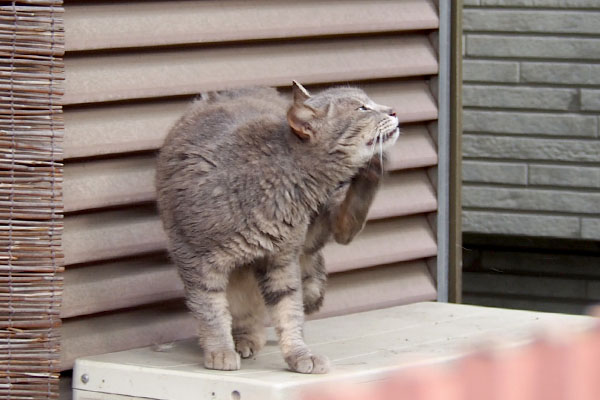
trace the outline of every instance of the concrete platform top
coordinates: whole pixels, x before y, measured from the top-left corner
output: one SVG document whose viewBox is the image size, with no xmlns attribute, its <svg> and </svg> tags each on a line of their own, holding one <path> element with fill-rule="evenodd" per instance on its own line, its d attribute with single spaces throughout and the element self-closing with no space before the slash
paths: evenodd
<svg viewBox="0 0 600 400">
<path fill-rule="evenodd" d="M 254 358 L 242 361 L 242 370 L 229 372 L 205 370 L 202 365 L 202 352 L 194 339 L 177 342 L 167 346 L 142 348 L 83 358 L 76 361 L 73 376 L 74 399 L 148 399 L 241 400 L 298 399 L 305 390 L 312 389 L 321 384 L 335 384 L 339 382 L 366 382 L 384 378 L 388 373 L 412 366 L 440 363 L 458 358 L 472 351 L 473 347 L 493 340 L 495 347 L 518 346 L 534 339 L 538 333 L 555 330 L 577 331 L 590 327 L 597 319 L 590 317 L 489 308 L 473 306 L 426 302 L 306 322 L 305 331 L 306 341 L 314 352 L 328 356 L 332 363 L 332 371 L 325 375 L 303 375 L 288 371 L 276 342 L 274 332 L 270 330 L 267 346 Z"/>
</svg>

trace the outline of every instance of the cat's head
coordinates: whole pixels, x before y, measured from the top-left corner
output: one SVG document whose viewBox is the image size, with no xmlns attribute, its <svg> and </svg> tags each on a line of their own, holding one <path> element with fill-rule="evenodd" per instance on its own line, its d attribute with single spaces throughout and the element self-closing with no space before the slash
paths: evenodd
<svg viewBox="0 0 600 400">
<path fill-rule="evenodd" d="M 356 166 L 366 163 L 375 154 L 380 151 L 384 151 L 394 144 L 399 135 L 398 118 L 390 107 L 380 105 L 371 100 L 361 89 L 350 87 L 337 87 L 326 90 L 315 95 L 311 95 L 302 85 L 293 81 L 293 103 L 287 114 L 287 120 L 293 132 L 303 140 L 327 148 L 330 154 L 343 154 L 346 159 Z"/>
</svg>

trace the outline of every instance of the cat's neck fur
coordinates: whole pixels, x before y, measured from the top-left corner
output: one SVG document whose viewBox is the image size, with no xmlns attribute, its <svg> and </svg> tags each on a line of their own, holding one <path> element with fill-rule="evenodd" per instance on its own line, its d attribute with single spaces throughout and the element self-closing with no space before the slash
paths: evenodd
<svg viewBox="0 0 600 400">
<path fill-rule="evenodd" d="M 318 207 L 327 202 L 333 191 L 342 183 L 350 180 L 356 173 L 358 169 L 350 166 L 344 161 L 345 155 L 334 152 L 322 145 L 307 143 L 295 135 L 286 123 L 283 132 L 290 155 L 297 167 L 293 170 L 295 184 L 302 189 L 297 191 L 302 198 L 301 200 L 313 211 L 317 211 Z M 288 180 L 290 171 L 285 171 L 288 176 Z M 281 188 L 285 191 L 285 184 Z"/>
</svg>

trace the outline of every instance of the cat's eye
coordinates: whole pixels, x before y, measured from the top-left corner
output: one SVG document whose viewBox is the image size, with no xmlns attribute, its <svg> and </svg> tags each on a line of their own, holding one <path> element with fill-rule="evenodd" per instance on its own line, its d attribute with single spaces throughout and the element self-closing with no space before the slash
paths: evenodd
<svg viewBox="0 0 600 400">
<path fill-rule="evenodd" d="M 364 105 L 360 106 L 357 110 L 364 111 L 369 111 L 370 109 Z"/>
</svg>

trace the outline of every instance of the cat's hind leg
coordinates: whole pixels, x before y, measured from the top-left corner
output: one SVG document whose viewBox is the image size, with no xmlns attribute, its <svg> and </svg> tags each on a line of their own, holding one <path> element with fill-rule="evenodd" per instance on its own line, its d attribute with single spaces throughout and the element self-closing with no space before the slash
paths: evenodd
<svg viewBox="0 0 600 400">
<path fill-rule="evenodd" d="M 203 348 L 204 364 L 206 368 L 220 370 L 236 370 L 240 368 L 240 357 L 235 350 L 232 335 L 232 318 L 229 310 L 226 291 L 231 268 L 227 268 L 227 260 L 225 256 L 217 262 L 216 257 L 201 257 L 188 247 L 182 240 L 176 245 L 171 248 L 171 254 L 178 268 L 179 273 L 184 283 L 186 294 L 186 303 L 193 315 L 198 321 L 198 332 L 199 344 Z"/>
<path fill-rule="evenodd" d="M 226 295 L 224 289 L 218 288 L 195 287 L 187 291 L 187 304 L 193 314 L 199 322 L 198 336 L 200 344 L 203 349 L 204 361 L 204 366 L 209 369 L 224 370 L 238 370 L 241 366 L 239 354 L 235 351 L 233 339 L 231 333 L 231 324 L 232 320 L 228 311 Z"/>
<path fill-rule="evenodd" d="M 227 295 L 230 312 L 232 316 L 232 332 L 236 350 L 242 358 L 249 358 L 257 354 L 259 350 L 263 348 L 266 341 L 265 325 L 266 309 L 256 279 L 252 270 L 248 266 L 235 269 L 230 276 L 229 283 L 227 289 Z"/>
</svg>

